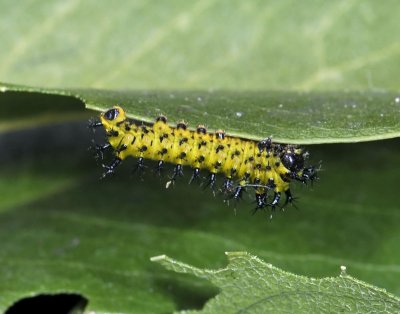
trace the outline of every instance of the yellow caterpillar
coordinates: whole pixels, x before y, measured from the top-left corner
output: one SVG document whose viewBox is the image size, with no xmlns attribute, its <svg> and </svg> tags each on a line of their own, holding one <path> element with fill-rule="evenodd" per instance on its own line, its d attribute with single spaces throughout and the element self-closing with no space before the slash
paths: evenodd
<svg viewBox="0 0 400 314">
<path fill-rule="evenodd" d="M 200 170 L 206 170 L 210 173 L 206 184 L 214 189 L 216 184 L 216 174 L 222 174 L 225 178 L 221 190 L 224 194 L 238 200 L 247 186 L 255 189 L 256 210 L 269 206 L 273 209 L 279 205 L 282 191 L 286 196 L 286 200 L 283 206 L 294 201 L 290 189 L 290 181 L 295 180 L 305 183 L 316 179 L 317 169 L 313 166 L 305 167 L 304 163 L 308 153 L 294 145 L 284 145 L 273 143 L 270 138 L 259 142 L 228 136 L 221 130 L 208 134 L 205 126 L 200 125 L 194 130 L 189 130 L 184 122 L 179 122 L 175 128 L 168 126 L 165 116 L 159 116 L 152 126 L 132 122 L 127 118 L 124 110 L 118 105 L 100 115 L 100 122 L 91 123 L 92 127 L 103 126 L 106 132 L 108 143 L 96 146 L 96 150 L 100 154 L 107 149 L 113 149 L 115 158 L 109 166 L 103 165 L 106 170 L 103 176 L 111 175 L 120 162 L 130 156 L 137 158 L 137 169 L 143 169 L 144 159 L 151 159 L 158 162 L 156 171 L 160 172 L 165 162 L 175 164 L 174 172 L 171 178 L 167 183 L 167 187 L 183 174 L 182 167 L 189 166 L 193 168 L 193 172 L 190 182 L 200 178 Z M 270 199 L 269 191 L 274 191 Z"/>
</svg>

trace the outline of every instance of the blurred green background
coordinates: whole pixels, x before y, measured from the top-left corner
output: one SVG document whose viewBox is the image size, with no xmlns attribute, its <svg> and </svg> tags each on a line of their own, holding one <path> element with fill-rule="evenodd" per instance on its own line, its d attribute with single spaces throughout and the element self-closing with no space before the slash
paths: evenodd
<svg viewBox="0 0 400 314">
<path fill-rule="evenodd" d="M 77 0 L 61 1 L 21 1 L 1 0 L 0 32 L 2 41 L 0 76 L 1 81 L 31 85 L 61 87 L 86 87 L 124 89 L 262 89 L 340 90 L 347 89 L 359 89 L 398 90 L 400 66 L 398 60 L 400 51 L 398 14 L 400 9 L 397 0 L 387 0 L 383 3 L 356 0 L 328 1 L 321 0 L 301 2 L 295 0 L 273 1 L 224 1 L 206 0 L 193 2 L 176 0 L 165 3 L 138 0 L 129 2 L 118 0 L 112 3 L 90 0 L 83 2 Z"/>
</svg>

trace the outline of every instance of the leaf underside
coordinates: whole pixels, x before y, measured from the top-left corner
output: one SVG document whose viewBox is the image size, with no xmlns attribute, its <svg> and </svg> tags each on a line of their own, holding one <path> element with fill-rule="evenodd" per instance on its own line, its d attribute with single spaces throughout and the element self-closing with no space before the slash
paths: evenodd
<svg viewBox="0 0 400 314">
<path fill-rule="evenodd" d="M 59 89 L 48 89 L 16 86 L 4 84 L 0 86 L 1 91 L 37 92 L 71 96 L 80 100 L 90 109 L 104 111 L 117 104 L 123 106 L 129 117 L 137 120 L 152 123 L 159 114 L 166 115 L 172 125 L 181 120 L 185 120 L 192 129 L 203 123 L 212 131 L 223 129 L 230 135 L 249 139 L 260 140 L 270 136 L 277 142 L 299 144 L 308 144 L 365 141 L 391 138 L 400 136 L 400 97 L 395 93 L 367 92 L 369 93 L 355 92 L 342 93 L 334 92 L 315 92 L 311 93 L 299 92 L 243 92 L 221 91 L 208 92 L 202 91 L 115 91 L 85 89 L 81 90 Z"/>
</svg>

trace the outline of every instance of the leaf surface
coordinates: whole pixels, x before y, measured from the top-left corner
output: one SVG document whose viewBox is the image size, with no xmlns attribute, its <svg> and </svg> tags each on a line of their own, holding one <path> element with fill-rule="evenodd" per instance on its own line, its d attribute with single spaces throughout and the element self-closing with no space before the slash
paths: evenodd
<svg viewBox="0 0 400 314">
<path fill-rule="evenodd" d="M 213 299 L 209 301 L 201 311 L 195 313 L 287 313 L 294 312 L 299 313 L 332 312 L 336 313 L 345 312 L 349 313 L 360 312 L 394 313 L 400 311 L 400 299 L 381 289 L 371 286 L 348 275 L 343 270 L 341 276 L 330 278 L 317 279 L 300 276 L 289 273 L 268 264 L 256 257 L 244 252 L 232 252 L 227 254 L 229 263 L 226 268 L 214 270 L 201 269 L 172 259 L 164 255 L 151 258 L 153 262 L 159 263 L 168 269 L 180 273 L 190 274 L 208 280 L 221 289 L 220 293 Z"/>
<path fill-rule="evenodd" d="M 0 81 L 37 86 L 119 89 L 192 90 L 225 89 L 238 91 L 251 90 L 328 90 L 399 91 L 400 81 L 400 44 L 398 38 L 400 8 L 396 0 L 387 0 L 384 5 L 374 0 L 362 1 L 347 0 L 330 2 L 321 0 L 304 3 L 295 0 L 273 1 L 226 1 L 205 0 L 194 3 L 182 0 L 163 3 L 151 2 L 143 0 L 129 1 L 118 0 L 112 3 L 93 1 L 24 1 L 17 5 L 11 0 L 6 0 L 1 3 L 0 33 L 2 37 L 0 56 Z"/>
</svg>

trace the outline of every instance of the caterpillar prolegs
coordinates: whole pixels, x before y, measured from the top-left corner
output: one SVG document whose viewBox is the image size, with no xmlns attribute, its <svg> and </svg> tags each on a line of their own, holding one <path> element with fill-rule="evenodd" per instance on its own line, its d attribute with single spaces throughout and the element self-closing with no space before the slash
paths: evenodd
<svg viewBox="0 0 400 314">
<path fill-rule="evenodd" d="M 130 121 L 121 107 L 116 106 L 100 115 L 100 121 L 91 122 L 90 126 L 94 128 L 103 126 L 106 132 L 107 142 L 102 145 L 95 145 L 96 154 L 102 159 L 103 151 L 112 149 L 115 159 L 108 165 L 103 165 L 105 170 L 103 177 L 112 174 L 121 161 L 130 156 L 137 158 L 136 170 L 143 170 L 145 159 L 155 160 L 157 165 L 155 171 L 160 173 L 165 163 L 170 163 L 175 165 L 172 175 L 167 183 L 167 187 L 175 182 L 177 178 L 183 175 L 183 166 L 190 166 L 193 170 L 189 183 L 201 179 L 200 171 L 205 170 L 209 173 L 205 185 L 210 187 L 214 190 L 219 189 L 226 197 L 237 200 L 241 198 L 244 191 L 249 188 L 255 191 L 256 210 L 268 207 L 273 210 L 277 207 L 283 207 L 294 200 L 290 188 L 291 181 L 295 180 L 304 183 L 315 180 L 317 176 L 317 170 L 315 166 L 304 166 L 309 153 L 295 145 L 284 145 L 272 142 L 271 137 L 259 142 L 226 135 L 224 131 L 218 130 L 213 133 L 208 133 L 204 125 L 200 125 L 194 130 L 188 129 L 186 123 L 180 122 L 174 127 L 168 126 L 166 117 L 160 115 L 152 126 L 143 123 Z M 224 176 L 223 184 L 218 188 L 216 182 L 218 173 Z M 281 196 L 282 192 L 287 197 L 282 205 Z"/>
</svg>

